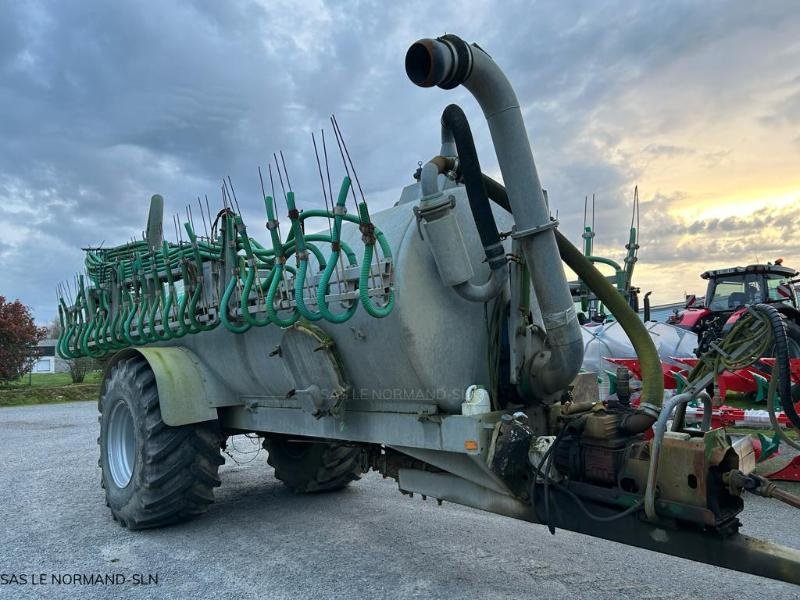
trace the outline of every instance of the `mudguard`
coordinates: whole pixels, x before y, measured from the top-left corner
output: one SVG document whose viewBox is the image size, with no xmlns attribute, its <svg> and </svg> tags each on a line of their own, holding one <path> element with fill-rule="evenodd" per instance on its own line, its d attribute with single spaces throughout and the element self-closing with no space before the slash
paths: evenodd
<svg viewBox="0 0 800 600">
<path fill-rule="evenodd" d="M 217 406 L 230 404 L 229 399 L 231 392 L 214 377 L 198 358 L 189 350 L 183 347 L 145 347 L 141 348 L 128 348 L 120 351 L 109 360 L 104 369 L 104 382 L 113 366 L 122 360 L 135 356 L 141 356 L 147 361 L 155 376 L 162 418 L 168 426 L 177 426 L 218 419 Z"/>
</svg>

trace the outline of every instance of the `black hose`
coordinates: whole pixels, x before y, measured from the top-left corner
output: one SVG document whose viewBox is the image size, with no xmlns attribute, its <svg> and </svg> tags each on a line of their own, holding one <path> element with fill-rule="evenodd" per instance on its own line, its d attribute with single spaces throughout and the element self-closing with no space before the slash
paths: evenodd
<svg viewBox="0 0 800 600">
<path fill-rule="evenodd" d="M 454 103 L 445 108 L 442 114 L 441 121 L 442 125 L 451 132 L 457 149 L 461 174 L 466 190 L 471 210 L 490 268 L 494 270 L 505 267 L 507 262 L 482 176 L 480 164 L 468 120 L 462 109 Z"/>
<path fill-rule="evenodd" d="M 774 348 L 774 356 L 776 360 L 776 369 L 773 369 L 773 376 L 778 375 L 777 389 L 782 409 L 795 428 L 800 429 L 800 418 L 794 406 L 791 390 L 791 382 L 789 368 L 788 334 L 785 320 L 782 314 L 774 307 L 767 304 L 759 304 L 754 307 L 769 319 L 773 334 Z"/>
<path fill-rule="evenodd" d="M 490 199 L 503 209 L 510 213 L 512 212 L 505 187 L 494 179 L 484 174 L 482 176 L 484 185 Z"/>
</svg>

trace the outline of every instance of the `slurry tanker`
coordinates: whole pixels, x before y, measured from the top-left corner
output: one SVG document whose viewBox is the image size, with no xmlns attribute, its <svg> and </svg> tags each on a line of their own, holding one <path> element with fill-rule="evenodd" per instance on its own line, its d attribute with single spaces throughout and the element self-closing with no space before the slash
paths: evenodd
<svg viewBox="0 0 800 600">
<path fill-rule="evenodd" d="M 86 248 L 86 271 L 59 301 L 62 332 L 57 349 L 64 358 L 90 356 L 103 360 L 105 372 L 100 399 L 100 464 L 107 503 L 118 524 L 131 529 L 159 527 L 203 513 L 212 501 L 227 438 L 247 432 L 262 437 L 277 478 L 299 494 L 342 489 L 371 468 L 396 480 L 402 493 L 456 503 L 515 518 L 794 583 L 800 583 L 800 552 L 741 535 L 739 518 L 747 492 L 797 504 L 800 499 L 753 474 L 753 455 L 719 429 L 687 427 L 684 416 L 688 401 L 711 402 L 704 390 L 718 373 L 756 361 L 766 342 L 775 348 L 779 372 L 787 362 L 785 321 L 771 305 L 752 305 L 729 332 L 703 356 L 682 393 L 665 398 L 659 355 L 646 329 L 621 293 L 560 233 L 539 179 L 516 94 L 503 72 L 486 51 L 451 34 L 411 44 L 405 58 L 406 74 L 417 87 L 467 88 L 484 112 L 504 184 L 483 174 L 468 120 L 460 107 L 450 104 L 431 126 L 441 130 L 441 143 L 391 208 L 371 214 L 335 119 L 333 131 L 346 176 L 332 187 L 328 161 L 317 162 L 325 207 L 299 210 L 284 162 L 277 159 L 263 198 L 266 226 L 263 243 L 249 234 L 231 184 L 223 186 L 223 207 L 214 215 L 201 205 L 169 242 L 164 237 L 162 197 L 154 196 L 143 238 L 112 248 Z M 595 374 L 581 372 L 584 341 L 563 267 L 565 262 L 626 331 L 641 364 L 643 382 L 638 402 L 622 392 L 601 400 Z M 788 376 L 774 377 L 773 396 L 787 394 Z"/>
</svg>

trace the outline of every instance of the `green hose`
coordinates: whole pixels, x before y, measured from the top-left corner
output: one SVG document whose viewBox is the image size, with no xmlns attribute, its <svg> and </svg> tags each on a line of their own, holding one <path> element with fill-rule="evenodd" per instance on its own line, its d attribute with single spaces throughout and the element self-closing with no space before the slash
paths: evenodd
<svg viewBox="0 0 800 600">
<path fill-rule="evenodd" d="M 603 304 L 607 307 L 623 329 L 630 340 L 639 359 L 642 373 L 642 387 L 640 409 L 647 411 L 649 416 L 656 417 L 662 405 L 664 392 L 663 377 L 660 358 L 653 341 L 643 323 L 624 298 L 593 264 L 557 230 L 554 229 L 560 255 L 564 261 L 590 289 Z"/>
<path fill-rule="evenodd" d="M 130 329 L 132 321 L 136 314 L 138 307 L 138 303 L 132 294 L 128 293 L 126 296 L 126 301 L 127 305 L 125 316 L 121 323 L 120 330 L 121 336 L 128 346 L 132 346 L 136 345 L 136 343 L 131 336 Z"/>
<path fill-rule="evenodd" d="M 333 250 L 329 259 L 328 264 L 321 275 L 317 290 L 317 304 L 324 319 L 333 323 L 342 323 L 351 318 L 358 308 L 358 302 L 352 300 L 349 306 L 343 312 L 335 313 L 330 310 L 326 297 L 331 277 L 339 261 L 340 250 Z M 356 261 L 353 259 L 347 261 L 351 267 L 356 266 Z"/>
<path fill-rule="evenodd" d="M 359 215 L 347 215 L 345 206 L 351 183 L 348 176 L 342 182 L 338 200 L 332 211 L 318 210 L 296 211 L 294 192 L 286 193 L 292 227 L 284 242 L 279 234 L 272 197 L 264 197 L 272 248 L 268 249 L 249 237 L 241 217 L 229 209 L 222 211 L 211 225 L 211 238 L 197 238 L 190 223 L 183 224 L 190 239 L 188 243 L 163 241 L 156 251 L 144 239 L 116 247 L 89 250 L 86 255 L 87 287 L 81 277 L 72 307 L 59 298 L 59 317 L 63 332 L 58 341 L 58 353 L 66 357 L 91 356 L 99 357 L 120 348 L 169 341 L 212 329 L 221 323 L 233 333 L 243 333 L 251 327 L 275 324 L 281 327 L 291 326 L 301 318 L 341 323 L 349 319 L 361 303 L 370 315 L 380 318 L 389 314 L 394 306 L 394 295 L 390 285 L 384 306 L 376 305 L 369 288 L 377 244 L 386 262 L 391 262 L 391 249 L 383 233 L 372 225 L 365 202 L 359 206 Z M 359 266 L 356 254 L 341 238 L 341 228 L 345 220 L 361 228 L 365 245 L 358 280 L 358 297 L 342 301 L 344 311 L 332 312 L 326 299 L 331 293 L 331 279 L 343 257 L 349 270 Z M 312 294 L 318 308 L 309 307 L 306 298 L 311 253 L 319 269 L 319 280 Z M 306 220 L 312 217 L 334 220 L 328 235 L 323 233 L 305 234 Z M 277 309 L 275 302 L 283 280 L 289 284 L 288 296 L 293 306 Z M 221 271 L 231 273 L 222 290 L 209 290 L 208 285 Z M 265 304 L 266 318 L 254 314 L 253 297 Z M 289 267 L 286 260 L 297 254 L 297 268 Z M 330 254 L 323 253 L 323 244 L 330 244 Z M 241 314 L 235 318 L 233 306 L 238 306 Z M 339 291 L 345 290 L 342 279 Z"/>
<path fill-rule="evenodd" d="M 56 349 L 59 356 L 64 359 L 68 359 L 70 357 L 64 347 L 65 343 L 68 339 L 66 332 L 69 326 L 68 323 L 68 315 L 67 317 L 68 310 L 63 298 L 59 298 L 58 314 L 59 318 L 60 331 L 61 333 L 57 341 Z"/>
<path fill-rule="evenodd" d="M 192 332 L 190 327 L 190 323 L 187 323 L 188 319 L 186 314 L 186 310 L 190 297 L 187 287 L 188 277 L 188 270 L 186 262 L 183 258 L 180 265 L 181 275 L 181 281 L 183 285 L 183 290 L 178 303 L 176 321 L 178 329 L 178 337 L 182 337 Z"/>
<path fill-rule="evenodd" d="M 237 267 L 234 271 L 229 281 L 223 294 L 219 309 L 219 314 L 224 326 L 234 333 L 243 333 L 251 328 L 252 324 L 246 321 L 238 325 L 232 322 L 228 314 L 229 303 L 233 290 L 236 286 L 239 280 L 239 268 Z"/>
<path fill-rule="evenodd" d="M 284 270 L 290 270 L 284 263 L 279 262 L 274 269 L 275 273 L 272 277 L 272 281 L 266 299 L 266 309 L 270 320 L 280 327 L 284 328 L 292 326 L 299 320 L 301 313 L 295 308 L 292 312 L 291 316 L 287 318 L 283 318 L 279 316 L 274 306 L 275 295 L 279 285 L 283 277 Z"/>
<path fill-rule="evenodd" d="M 125 346 L 125 341 L 120 331 L 120 325 L 124 320 L 126 309 L 123 299 L 125 292 L 125 288 L 122 275 L 124 271 L 124 266 L 122 262 L 117 266 L 116 274 L 117 280 L 117 284 L 114 288 L 116 291 L 116 309 L 111 327 L 111 336 L 114 342 L 115 348 L 120 348 Z"/>
<path fill-rule="evenodd" d="M 172 271 L 169 253 L 169 243 L 163 240 L 162 247 L 162 252 L 164 260 L 165 269 L 167 280 L 167 292 L 164 292 L 165 296 L 165 300 L 162 311 L 162 326 L 164 334 L 170 339 L 174 339 L 178 337 L 177 333 L 170 324 L 170 312 L 177 298 Z"/>
<path fill-rule="evenodd" d="M 314 311 L 307 307 L 305 300 L 305 282 L 308 266 L 308 259 L 307 255 L 303 258 L 298 258 L 297 276 L 295 277 L 294 286 L 295 300 L 298 312 L 304 317 L 310 321 L 317 321 L 323 318 L 323 313 L 318 311 Z"/>
<path fill-rule="evenodd" d="M 184 227 L 189 237 L 196 271 L 194 279 L 195 288 L 188 306 L 187 311 L 193 332 L 196 333 L 214 329 L 221 321 L 218 319 L 202 325 L 197 319 L 197 306 L 204 290 L 203 267 L 202 257 L 197 237 L 190 223 L 186 222 Z"/>
<path fill-rule="evenodd" d="M 317 289 L 317 304 L 324 319 L 333 323 L 342 323 L 351 318 L 358 308 L 358 303 L 354 299 L 343 312 L 333 313 L 330 309 L 326 299 L 332 275 L 338 264 L 342 250 L 344 250 L 349 266 L 353 267 L 357 265 L 355 255 L 349 247 L 340 241 L 341 226 L 344 214 L 344 209 L 351 182 L 350 177 L 345 177 L 342 182 L 334 210 L 333 223 L 330 234 L 331 252 L 327 263 L 320 277 Z M 341 281 L 339 287 L 341 292 Z"/>
<path fill-rule="evenodd" d="M 259 319 L 250 312 L 249 302 L 249 298 L 258 268 L 254 266 L 248 270 L 244 283 L 240 301 L 240 308 L 243 316 L 250 325 L 260 327 L 270 324 L 270 320 L 268 314 L 264 319 Z M 271 269 L 265 281 L 259 283 L 257 287 L 259 293 L 264 293 L 264 288 L 268 289 L 273 273 Z"/>
<path fill-rule="evenodd" d="M 308 320 L 313 322 L 322 319 L 323 315 L 321 312 L 312 310 L 306 305 L 305 296 L 305 282 L 309 263 L 307 247 L 301 221 L 294 200 L 294 192 L 288 192 L 286 200 L 291 222 L 292 237 L 294 242 L 294 246 L 297 257 L 297 273 L 294 280 L 294 295 L 297 312 Z M 286 252 L 283 257 L 287 257 Z"/>
<path fill-rule="evenodd" d="M 269 320 L 280 327 L 289 327 L 298 321 L 301 315 L 299 311 L 295 309 L 289 318 L 281 318 L 274 306 L 275 295 L 284 276 L 284 270 L 289 270 L 285 264 L 286 258 L 282 242 L 277 230 L 278 226 L 273 207 L 273 198 L 268 195 L 265 199 L 265 204 L 268 220 L 267 226 L 270 230 L 274 256 L 277 261 L 272 271 L 271 280 L 266 299 L 266 310 Z"/>
<path fill-rule="evenodd" d="M 167 341 L 171 339 L 171 335 L 167 326 L 166 311 L 168 307 L 166 306 L 169 299 L 164 290 L 164 286 L 159 275 L 157 262 L 156 262 L 154 253 L 151 257 L 152 280 L 151 279 L 157 300 L 151 308 L 149 316 L 149 323 L 150 327 L 149 334 L 151 341 Z M 158 332 L 155 320 L 159 312 L 161 315 L 162 327 L 162 331 Z"/>
<path fill-rule="evenodd" d="M 376 318 L 384 318 L 390 314 L 394 306 L 394 290 L 390 288 L 386 305 L 381 307 L 374 304 L 369 296 L 369 281 L 375 242 L 370 236 L 374 235 L 380 245 L 386 259 L 391 259 L 391 251 L 381 233 L 375 230 L 371 222 L 366 203 L 359 203 L 359 211 L 361 218 L 361 228 L 364 235 L 365 247 L 364 256 L 362 262 L 359 283 L 359 294 L 361 302 L 368 314 Z"/>
<path fill-rule="evenodd" d="M 258 273 L 260 266 L 260 260 L 256 254 L 254 248 L 254 244 L 247 234 L 245 226 L 241 218 L 237 215 L 235 221 L 239 243 L 245 252 L 245 258 L 240 259 L 239 268 L 240 278 L 242 272 L 246 272 L 243 282 L 243 286 L 240 298 L 240 308 L 242 316 L 248 326 L 265 326 L 269 324 L 270 320 L 268 316 L 263 319 L 258 319 L 251 313 L 249 304 L 252 287 Z M 267 282 L 260 282 L 257 287 L 259 294 L 263 294 L 265 288 L 269 282 L 269 277 Z"/>
</svg>

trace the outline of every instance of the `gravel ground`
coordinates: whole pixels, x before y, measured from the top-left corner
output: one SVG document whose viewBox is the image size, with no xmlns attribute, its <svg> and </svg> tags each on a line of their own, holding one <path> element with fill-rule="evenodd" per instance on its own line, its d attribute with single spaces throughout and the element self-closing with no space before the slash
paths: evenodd
<svg viewBox="0 0 800 600">
<path fill-rule="evenodd" d="M 222 485 L 208 514 L 195 521 L 161 530 L 128 533 L 112 521 L 99 486 L 96 406 L 88 402 L 0 409 L 0 574 L 28 575 L 27 585 L 0 584 L 0 598 L 259 598 L 621 598 L 741 598 L 798 599 L 800 588 L 562 531 L 552 538 L 545 528 L 461 507 L 401 496 L 394 482 L 372 473 L 340 494 L 295 496 L 274 479 L 263 455 L 234 454 L 242 465 L 229 459 L 221 471 Z M 800 547 L 800 516 L 778 502 L 750 497 L 743 519 L 746 534 Z M 107 573 L 124 575 L 125 583 L 116 586 L 53 584 L 52 574 Z M 158 584 L 133 585 L 135 575 L 158 575 Z M 46 573 L 46 585 L 32 585 L 32 574 Z M 253 447 L 247 439 L 237 438 L 237 447 L 243 450 Z"/>
</svg>

